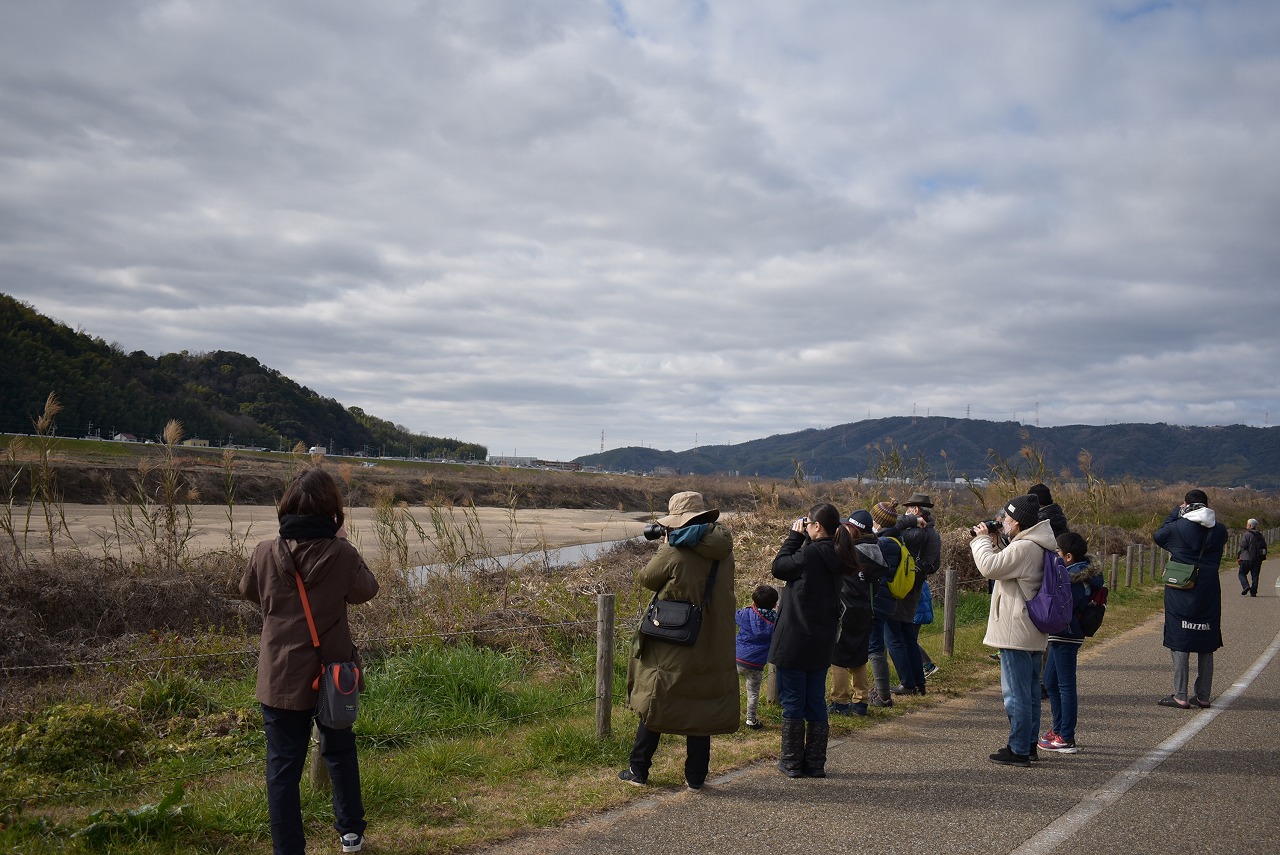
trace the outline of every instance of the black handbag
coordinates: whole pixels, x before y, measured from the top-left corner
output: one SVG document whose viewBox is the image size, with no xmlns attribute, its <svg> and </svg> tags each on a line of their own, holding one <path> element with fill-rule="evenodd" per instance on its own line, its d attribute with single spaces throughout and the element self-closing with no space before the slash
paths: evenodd
<svg viewBox="0 0 1280 855">
<path fill-rule="evenodd" d="M 695 643 L 700 633 L 703 609 L 710 599 L 719 564 L 718 560 L 713 562 L 707 581 L 703 600 L 700 605 L 681 600 L 662 600 L 655 594 L 640 621 L 639 631 L 643 636 L 682 646 L 690 646 Z"/>
</svg>

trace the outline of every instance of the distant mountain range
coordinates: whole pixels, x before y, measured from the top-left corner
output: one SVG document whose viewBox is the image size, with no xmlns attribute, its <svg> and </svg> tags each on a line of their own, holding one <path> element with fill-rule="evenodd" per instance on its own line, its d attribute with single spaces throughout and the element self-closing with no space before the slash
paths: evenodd
<svg viewBox="0 0 1280 855">
<path fill-rule="evenodd" d="M 141 350 L 131 353 L 43 316 L 26 304 L 0 293 L 0 432 L 28 433 L 52 391 L 63 405 L 55 432 L 64 436 L 131 434 L 140 439 L 158 438 L 170 418 L 183 422 L 185 436 L 225 444 L 287 450 L 297 444 L 332 446 L 332 452 L 402 457 L 486 459 L 488 450 L 480 444 L 422 435 L 317 394 L 248 356 L 228 351 L 168 354 L 153 359 Z M 825 481 L 854 477 L 908 477 L 914 481 L 990 477 L 994 465 L 1026 474 L 1039 466 L 1056 477 L 1080 478 L 1080 455 L 1087 452 L 1092 473 L 1105 480 L 1194 484 L 1222 487 L 1280 488 L 1280 432 L 1276 428 L 1175 426 L 1164 424 L 1077 425 L 1041 428 L 1016 423 L 935 417 L 895 417 L 777 435 L 732 445 L 704 446 L 677 453 L 630 446 L 576 458 L 580 464 L 613 471 L 692 473 Z"/>
<path fill-rule="evenodd" d="M 485 459 L 488 451 L 483 445 L 411 433 L 405 428 L 318 394 L 248 356 L 228 351 L 167 354 L 154 359 L 140 350 L 126 354 L 117 346 L 60 324 L 7 295 L 0 293 L 0 350 L 5 368 L 0 372 L 0 432 L 30 433 L 50 393 L 55 393 L 63 408 L 56 421 L 56 434 L 66 436 L 127 434 L 140 439 L 157 439 L 170 419 L 181 421 L 185 437 L 209 440 L 211 444 L 289 450 L 296 445 L 332 447 L 331 452 L 379 456 L 469 459 Z"/>
<path fill-rule="evenodd" d="M 912 480 L 946 480 L 990 477 L 994 467 L 1018 470 L 1020 479 L 1039 468 L 1054 477 L 1081 478 L 1081 453 L 1088 453 L 1087 464 L 1094 475 L 1111 483 L 1127 480 L 1223 487 L 1280 488 L 1280 429 L 1241 426 L 1185 427 L 1162 424 L 1075 425 L 1041 428 L 1018 423 L 935 417 L 897 417 L 859 421 L 825 429 L 812 429 L 729 445 L 707 446 L 675 452 L 636 447 L 621 448 L 576 458 L 583 465 L 614 471 L 720 474 L 791 479 L 799 472 L 807 481 L 907 475 Z"/>
</svg>

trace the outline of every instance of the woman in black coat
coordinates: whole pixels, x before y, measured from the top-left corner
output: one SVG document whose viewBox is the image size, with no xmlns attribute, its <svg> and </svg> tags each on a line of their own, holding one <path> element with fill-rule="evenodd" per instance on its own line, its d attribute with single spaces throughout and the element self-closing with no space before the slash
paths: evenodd
<svg viewBox="0 0 1280 855">
<path fill-rule="evenodd" d="M 829 724 L 825 698 L 827 673 L 833 657 L 839 627 L 841 586 L 846 572 L 856 572 L 851 536 L 840 524 L 839 514 L 832 505 L 825 503 L 814 506 L 807 517 L 795 521 L 772 566 L 773 576 L 788 583 L 782 588 L 778 621 L 773 636 L 768 660 L 775 668 L 779 699 L 783 707 L 781 771 L 789 777 L 824 777 Z"/>
</svg>

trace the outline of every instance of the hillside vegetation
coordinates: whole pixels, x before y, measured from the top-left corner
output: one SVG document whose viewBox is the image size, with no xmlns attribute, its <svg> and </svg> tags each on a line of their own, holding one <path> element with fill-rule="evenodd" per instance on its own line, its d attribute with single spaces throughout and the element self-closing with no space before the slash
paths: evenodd
<svg viewBox="0 0 1280 855">
<path fill-rule="evenodd" d="M 324 397 L 244 354 L 227 351 L 167 354 L 154 358 L 141 351 L 126 354 L 121 348 L 52 320 L 13 298 L 0 293 L 0 352 L 5 354 L 6 370 L 0 373 L 0 432 L 28 433 L 52 392 L 62 406 L 53 432 L 65 436 L 130 434 L 140 439 L 158 440 L 169 420 L 182 422 L 186 436 L 221 444 L 288 450 L 301 443 L 305 447 L 334 445 L 334 451 L 403 457 L 485 459 L 486 447 L 458 440 L 414 434 L 400 426 Z"/>
<path fill-rule="evenodd" d="M 892 417 L 771 436 L 734 445 L 705 446 L 680 452 L 628 447 L 577 458 L 584 464 L 616 471 L 699 473 L 733 473 L 748 477 L 793 478 L 818 481 L 883 475 L 883 462 L 888 458 L 918 481 L 986 478 L 991 471 L 1025 466 L 1024 448 L 1032 447 L 1040 457 L 1036 464 L 1064 480 L 1087 480 L 1091 475 L 1113 481 L 1129 479 L 1147 484 L 1187 482 L 1224 487 L 1280 488 L 1280 432 L 1275 428 L 1257 428 L 1238 425 L 1219 427 L 1186 427 L 1163 424 L 1074 425 L 1042 428 L 1017 423 L 938 417 Z"/>
</svg>

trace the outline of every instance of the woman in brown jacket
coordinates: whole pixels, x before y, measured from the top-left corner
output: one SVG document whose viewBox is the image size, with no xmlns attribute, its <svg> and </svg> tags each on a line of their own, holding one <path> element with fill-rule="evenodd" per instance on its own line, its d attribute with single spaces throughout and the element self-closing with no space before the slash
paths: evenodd
<svg viewBox="0 0 1280 855">
<path fill-rule="evenodd" d="M 255 549 L 238 587 L 246 598 L 261 605 L 263 617 L 256 694 L 262 708 L 267 744 L 267 794 L 274 855 L 294 855 L 306 851 L 299 786 L 318 696 L 313 684 L 322 662 L 355 661 L 358 655 L 350 634 L 346 605 L 367 602 L 378 593 L 379 584 L 356 549 L 346 539 L 342 494 L 333 477 L 316 467 L 300 473 L 287 489 L 278 509 L 279 537 L 262 541 Z M 350 728 L 333 729 L 319 725 L 322 752 L 330 772 L 335 823 L 344 853 L 360 851 L 366 826 L 354 734 Z M 319 654 L 313 645 L 295 575 L 300 573 L 320 641 Z"/>
</svg>

